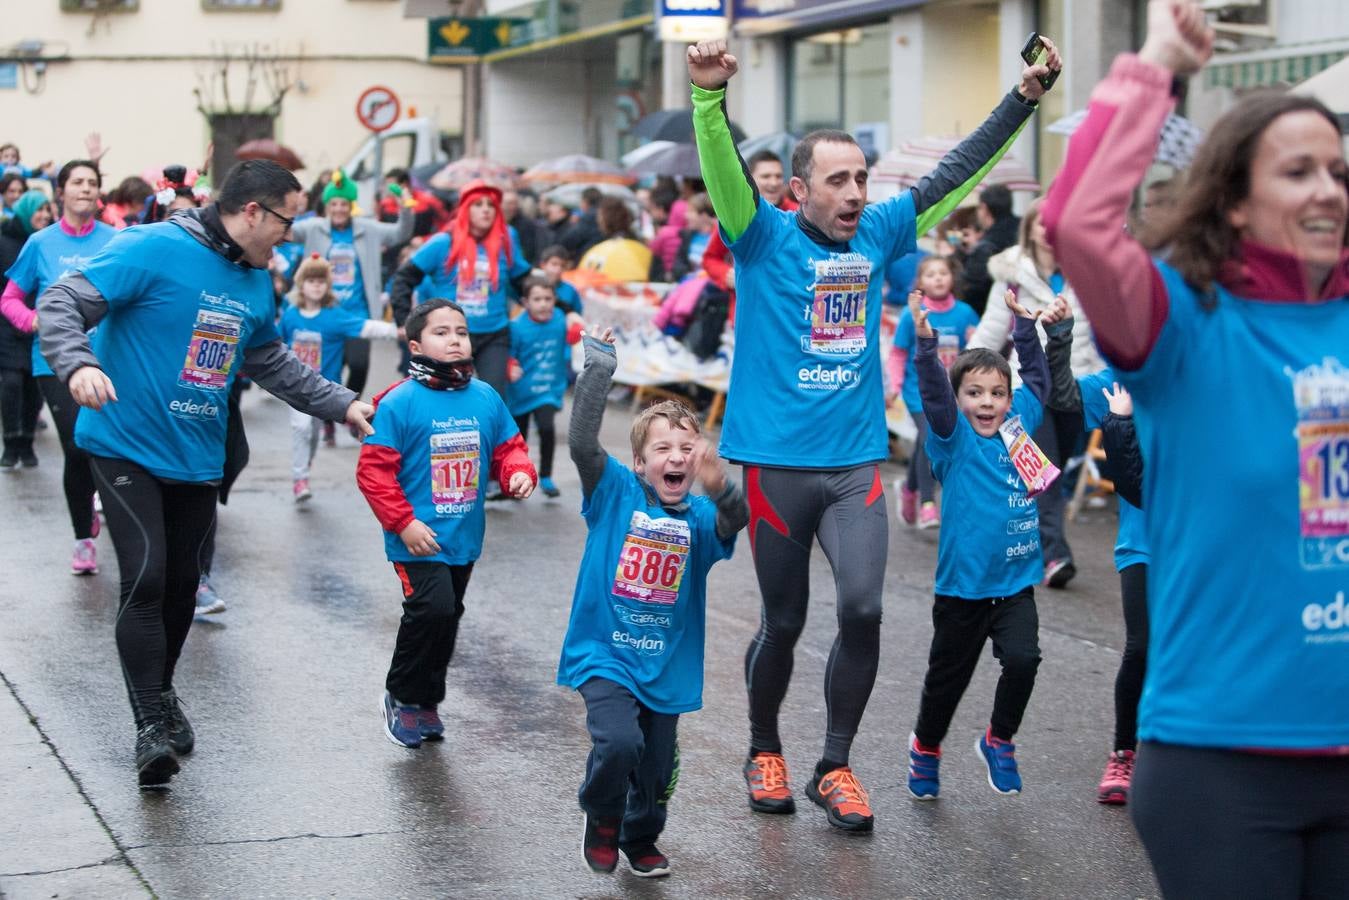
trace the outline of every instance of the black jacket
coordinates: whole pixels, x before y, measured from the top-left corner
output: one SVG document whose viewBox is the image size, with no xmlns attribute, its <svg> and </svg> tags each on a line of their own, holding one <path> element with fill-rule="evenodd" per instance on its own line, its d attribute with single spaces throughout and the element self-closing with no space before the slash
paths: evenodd
<svg viewBox="0 0 1349 900">
<path fill-rule="evenodd" d="M 1009 215 L 997 221 L 988 229 L 963 262 L 962 287 L 958 295 L 981 315 L 987 305 L 994 280 L 988 272 L 988 262 L 992 256 L 1016 244 L 1018 240 L 1019 218 Z"/>
<path fill-rule="evenodd" d="M 12 325 L 7 318 L 0 316 L 0 368 L 31 372 L 31 357 L 32 335 L 21 332 Z M 0 292 L 9 284 L 4 275 L 17 259 L 28 237 L 17 217 L 13 217 L 0 224 Z M 25 303 L 30 309 L 35 307 L 36 296 L 34 292 L 25 298 Z"/>
<path fill-rule="evenodd" d="M 1139 509 L 1143 508 L 1142 490 L 1144 463 L 1132 416 L 1120 416 L 1108 412 L 1101 424 L 1103 445 L 1107 458 L 1101 467 L 1102 475 L 1112 481 L 1117 495 Z"/>
</svg>

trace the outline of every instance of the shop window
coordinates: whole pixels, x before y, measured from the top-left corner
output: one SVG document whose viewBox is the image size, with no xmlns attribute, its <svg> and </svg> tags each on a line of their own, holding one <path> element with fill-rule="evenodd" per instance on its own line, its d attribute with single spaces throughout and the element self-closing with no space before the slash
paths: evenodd
<svg viewBox="0 0 1349 900">
<path fill-rule="evenodd" d="M 135 11 L 139 9 L 139 0 L 60 0 L 60 9 L 64 12 L 93 12 L 98 13 Z"/>
<path fill-rule="evenodd" d="M 820 33 L 792 40 L 790 59 L 789 128 L 799 134 L 820 128 L 852 130 L 860 125 L 887 121 L 889 116 L 889 24 L 881 23 Z"/>
</svg>

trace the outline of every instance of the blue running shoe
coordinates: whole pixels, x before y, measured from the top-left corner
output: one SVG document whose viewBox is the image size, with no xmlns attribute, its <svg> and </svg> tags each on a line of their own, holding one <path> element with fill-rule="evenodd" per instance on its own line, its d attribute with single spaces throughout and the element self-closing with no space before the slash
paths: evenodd
<svg viewBox="0 0 1349 900">
<path fill-rule="evenodd" d="M 417 710 L 416 718 L 418 730 L 423 741 L 436 741 L 443 740 L 445 728 L 436 707 L 423 707 Z"/>
<path fill-rule="evenodd" d="M 397 704 L 387 689 L 383 694 L 381 704 L 384 722 L 384 733 L 391 742 L 407 748 L 419 748 L 423 742 L 418 725 L 418 707 Z"/>
<path fill-rule="evenodd" d="M 541 477 L 539 480 L 539 487 L 545 495 L 550 498 L 555 498 L 560 496 L 560 492 L 551 478 L 552 477 Z"/>
<path fill-rule="evenodd" d="M 986 767 L 988 782 L 995 791 L 1002 794 L 1019 794 L 1022 788 L 1022 783 L 1015 756 L 1015 744 L 992 736 L 991 731 L 987 731 L 976 740 L 975 750 Z"/>
<path fill-rule="evenodd" d="M 911 733 L 909 737 L 909 767 L 907 783 L 909 792 L 914 799 L 926 801 L 936 800 L 939 795 L 940 784 L 939 771 L 941 757 L 940 748 L 935 752 L 920 750 L 915 734 Z"/>
</svg>

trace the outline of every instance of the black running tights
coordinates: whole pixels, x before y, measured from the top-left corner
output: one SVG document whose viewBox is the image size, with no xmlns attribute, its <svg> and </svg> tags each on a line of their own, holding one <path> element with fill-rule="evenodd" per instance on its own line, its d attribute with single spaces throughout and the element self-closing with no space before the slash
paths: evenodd
<svg viewBox="0 0 1349 900">
<path fill-rule="evenodd" d="M 90 456 L 75 444 L 75 429 L 79 408 L 63 382 L 55 376 L 38 376 L 38 384 L 51 412 L 64 451 L 63 487 L 75 538 L 80 540 L 92 537 L 93 514 L 93 495 L 96 489 L 90 469 Z"/>
<path fill-rule="evenodd" d="M 215 527 L 218 488 L 211 484 L 164 483 L 133 462 L 117 458 L 91 457 L 91 467 L 103 499 L 104 513 L 119 562 L 120 598 L 116 623 L 116 642 L 137 728 L 161 715 L 160 693 L 172 687 L 174 670 L 192 622 L 202 559 Z"/>
<path fill-rule="evenodd" d="M 523 440 L 528 441 L 528 431 L 530 419 L 535 421 L 539 434 L 540 465 L 538 473 L 541 478 L 551 478 L 556 444 L 555 414 L 557 410 L 554 406 L 544 405 L 514 418 Z"/>
</svg>

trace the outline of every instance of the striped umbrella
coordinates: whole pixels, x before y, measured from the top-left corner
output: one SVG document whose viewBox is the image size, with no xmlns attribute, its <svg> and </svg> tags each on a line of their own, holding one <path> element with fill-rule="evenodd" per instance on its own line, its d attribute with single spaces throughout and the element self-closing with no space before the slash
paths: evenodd
<svg viewBox="0 0 1349 900">
<path fill-rule="evenodd" d="M 1179 170 L 1188 168 L 1197 149 L 1204 137 L 1204 131 L 1184 117 L 1173 114 L 1169 114 L 1163 125 L 1154 159 L 1155 162 L 1167 164 Z M 1048 125 L 1045 131 L 1070 137 L 1083 122 L 1088 114 L 1084 108 Z"/>
<path fill-rule="evenodd" d="M 883 155 L 870 170 L 873 181 L 894 183 L 902 187 L 912 187 L 935 169 L 939 161 L 954 149 L 960 142 L 960 137 L 927 137 L 903 143 L 898 150 L 892 150 Z M 1004 156 L 995 165 L 983 181 L 985 185 L 998 184 L 1006 186 L 1009 190 L 1038 192 L 1041 186 L 1029 167 L 1012 157 Z"/>
<path fill-rule="evenodd" d="M 554 185 L 570 183 L 601 184 L 632 184 L 636 179 L 618 166 L 605 160 L 582 154 L 572 154 L 541 162 L 528 169 L 521 177 L 526 182 L 537 185 Z"/>
<path fill-rule="evenodd" d="M 471 181 L 479 179 L 502 189 L 512 189 L 518 187 L 519 177 L 514 168 L 483 157 L 466 157 L 446 165 L 429 179 L 429 186 L 436 189 L 454 191 Z"/>
</svg>

